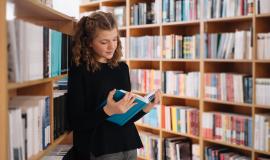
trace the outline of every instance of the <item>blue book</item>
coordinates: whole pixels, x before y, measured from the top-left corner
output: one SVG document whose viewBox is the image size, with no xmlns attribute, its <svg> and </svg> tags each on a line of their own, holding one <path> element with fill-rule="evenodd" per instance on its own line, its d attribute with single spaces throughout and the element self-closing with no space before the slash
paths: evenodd
<svg viewBox="0 0 270 160">
<path fill-rule="evenodd" d="M 133 101 L 138 104 L 135 105 L 126 112 L 122 114 L 114 114 L 107 118 L 108 121 L 115 123 L 121 126 L 122 126 L 126 123 L 140 111 L 146 107 L 148 103 L 154 101 L 155 91 L 151 92 L 143 97 L 139 95 L 135 95 L 136 97 L 137 98 Z M 116 91 L 113 97 L 114 100 L 117 101 L 121 100 L 125 95 L 127 92 L 128 91 L 120 90 L 116 90 Z M 105 100 L 101 105 L 102 109 L 107 103 L 107 100 Z"/>
</svg>

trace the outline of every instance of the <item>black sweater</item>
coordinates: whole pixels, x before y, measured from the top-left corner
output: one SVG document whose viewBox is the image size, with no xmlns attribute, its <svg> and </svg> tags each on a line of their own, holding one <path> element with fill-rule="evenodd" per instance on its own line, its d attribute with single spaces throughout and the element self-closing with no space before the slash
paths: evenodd
<svg viewBox="0 0 270 160">
<path fill-rule="evenodd" d="M 131 90 L 129 72 L 129 68 L 124 62 L 120 62 L 118 67 L 110 68 L 108 64 L 104 63 L 100 63 L 102 68 L 94 73 L 87 71 L 85 65 L 75 66 L 71 67 L 69 74 L 68 97 L 68 103 L 69 117 L 73 131 L 73 140 L 74 150 L 80 157 L 77 159 L 87 159 L 91 151 L 96 156 L 134 149 L 142 147 L 142 144 L 134 123 L 137 120 L 146 114 L 142 111 L 141 111 L 131 119 L 128 123 L 123 126 L 119 126 L 106 120 L 108 116 L 103 109 L 97 109 L 104 100 L 107 99 L 108 93 L 113 89 L 123 89 L 129 91 Z"/>
</svg>

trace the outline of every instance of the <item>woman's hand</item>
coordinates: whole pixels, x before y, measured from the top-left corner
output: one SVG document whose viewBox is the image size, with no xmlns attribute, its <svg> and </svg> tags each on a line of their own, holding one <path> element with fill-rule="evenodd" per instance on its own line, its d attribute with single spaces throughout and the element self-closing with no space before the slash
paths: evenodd
<svg viewBox="0 0 270 160">
<path fill-rule="evenodd" d="M 146 113 L 148 113 L 154 106 L 154 105 L 158 104 L 160 101 L 161 91 L 159 90 L 157 90 L 155 94 L 155 99 L 153 103 L 151 102 L 142 110 Z"/>
<path fill-rule="evenodd" d="M 132 107 L 137 103 L 134 103 L 135 97 L 132 93 L 128 92 L 126 94 L 122 99 L 118 101 L 119 102 L 114 101 L 113 96 L 114 95 L 116 90 L 115 89 L 111 91 L 110 92 L 107 99 L 107 103 L 105 107 L 104 108 L 105 113 L 110 116 L 114 114 L 121 114 L 126 112 Z"/>
</svg>

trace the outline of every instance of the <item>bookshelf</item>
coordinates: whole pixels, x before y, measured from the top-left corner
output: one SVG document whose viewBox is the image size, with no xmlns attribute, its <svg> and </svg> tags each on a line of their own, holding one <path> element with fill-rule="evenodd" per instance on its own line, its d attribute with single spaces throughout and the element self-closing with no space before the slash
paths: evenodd
<svg viewBox="0 0 270 160">
<path fill-rule="evenodd" d="M 253 15 L 248 14 L 239 16 L 219 18 L 203 19 L 175 22 L 162 22 L 162 7 L 159 8 L 158 16 L 160 19 L 157 23 L 153 24 L 131 25 L 131 6 L 136 3 L 148 1 L 144 0 L 129 0 L 118 2 L 120 1 L 109 1 L 96 1 L 81 5 L 80 12 L 98 10 L 102 5 L 109 6 L 126 5 L 126 26 L 121 28 L 120 32 L 127 38 L 127 42 L 126 47 L 127 51 L 125 59 L 131 69 L 153 69 L 161 71 L 178 71 L 182 70 L 186 72 L 196 71 L 200 73 L 200 89 L 199 87 L 200 97 L 177 96 L 163 93 L 161 100 L 161 105 L 188 105 L 199 109 L 200 125 L 200 132 L 199 137 L 166 130 L 160 127 L 154 128 L 145 124 L 137 124 L 138 130 L 148 131 L 157 135 L 161 138 L 176 136 L 182 136 L 191 138 L 192 142 L 198 143 L 200 147 L 200 153 L 201 159 L 204 159 L 204 147 L 211 145 L 215 145 L 227 147 L 250 157 L 254 160 L 259 156 L 270 156 L 270 152 L 258 150 L 253 147 L 244 146 L 227 143 L 222 141 L 207 139 L 202 136 L 202 116 L 204 112 L 208 112 L 215 111 L 232 113 L 250 116 L 252 119 L 253 145 L 255 140 L 254 137 L 255 114 L 262 113 L 270 113 L 270 105 L 256 104 L 256 85 L 255 78 L 270 77 L 270 60 L 260 59 L 257 58 L 257 33 L 263 33 L 270 32 L 270 13 L 257 14 L 256 9 L 256 0 L 253 0 Z M 130 46 L 129 38 L 134 36 L 155 35 L 160 36 L 160 44 L 162 44 L 162 36 L 171 34 L 188 35 L 200 34 L 200 57 L 193 59 L 173 59 L 157 58 L 130 58 L 128 53 Z M 205 90 L 204 74 L 209 73 L 222 73 L 236 73 L 246 75 L 251 75 L 253 80 L 252 85 L 252 91 L 253 95 L 252 103 L 247 103 L 231 101 L 225 101 L 214 99 L 205 98 L 204 94 Z M 234 32 L 237 30 L 250 30 L 252 27 L 252 40 L 253 46 L 250 59 L 226 59 L 204 58 L 204 34 Z M 200 7 L 200 12 L 203 16 L 203 3 Z M 164 0 L 156 0 L 161 5 Z M 138 91 L 134 93 L 145 94 L 144 92 Z M 159 147 L 164 151 L 163 145 Z M 139 159 L 147 159 L 140 156 Z M 162 50 L 159 54 L 162 55 Z"/>
<path fill-rule="evenodd" d="M 0 147 L 0 159 L 9 159 L 9 123 L 8 118 L 9 114 L 8 107 L 9 99 L 14 96 L 19 95 L 45 95 L 50 97 L 50 110 L 53 111 L 53 83 L 67 76 L 67 74 L 63 74 L 55 77 L 27 81 L 18 83 L 14 83 L 8 82 L 8 70 L 7 35 L 7 24 L 6 20 L 7 0 L 2 0 L 0 3 L 0 21 L 2 25 L 0 31 L 0 97 Z M 15 16 L 19 19 L 35 24 L 49 28 L 69 35 L 73 34 L 74 27 L 76 23 L 75 19 L 59 12 L 42 4 L 38 1 L 34 0 L 14 0 L 15 8 Z M 46 149 L 41 151 L 37 154 L 33 156 L 29 159 L 34 160 L 40 159 L 57 146 L 58 145 L 68 140 L 72 135 L 67 132 L 63 134 L 58 138 L 54 140 L 54 130 L 53 126 L 54 118 L 52 111 L 50 114 L 50 135 L 51 143 Z"/>
</svg>

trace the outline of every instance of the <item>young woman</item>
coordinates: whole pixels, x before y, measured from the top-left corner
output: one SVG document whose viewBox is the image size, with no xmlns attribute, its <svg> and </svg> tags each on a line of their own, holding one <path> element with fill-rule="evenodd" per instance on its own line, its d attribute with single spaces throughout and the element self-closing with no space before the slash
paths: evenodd
<svg viewBox="0 0 270 160">
<path fill-rule="evenodd" d="M 150 104 L 144 109 L 137 114 L 123 126 L 112 123 L 106 120 L 110 115 L 125 113 L 128 109 L 134 105 L 134 96 L 130 92 L 120 101 L 116 102 L 112 99 L 116 89 L 122 89 L 127 91 L 131 90 L 129 71 L 127 64 L 123 62 L 119 62 L 121 55 L 121 45 L 116 21 L 111 13 L 97 11 L 88 16 L 82 17 L 78 24 L 74 39 L 73 53 L 72 62 L 69 74 L 68 101 L 70 112 L 71 125 L 73 130 L 73 142 L 75 155 L 75 159 L 82 160 L 86 159 L 97 160 L 134 160 L 138 157 L 136 149 L 143 146 L 135 126 L 134 122 L 139 119 L 152 109 L 154 105 L 158 103 L 160 98 L 160 91 L 156 92 L 155 97 L 155 102 Z M 100 104 L 107 99 L 107 105 L 103 108 L 99 108 Z"/>
</svg>

